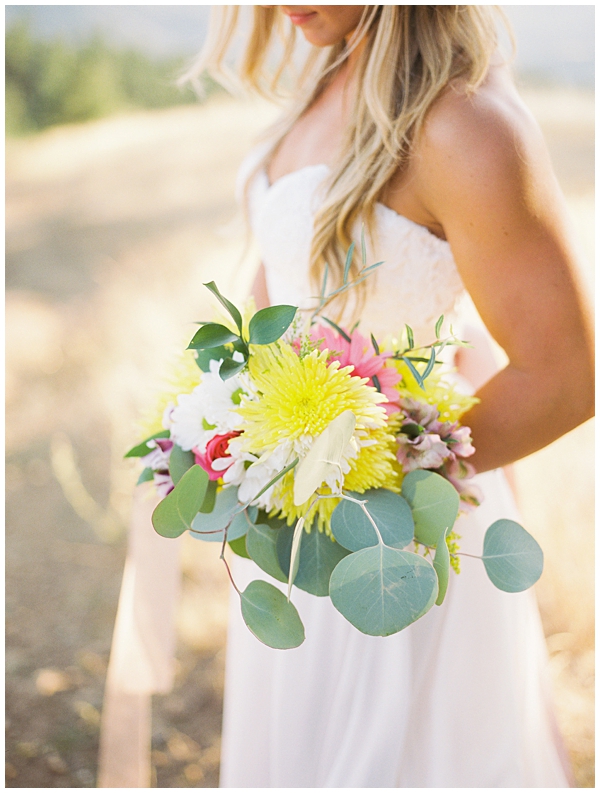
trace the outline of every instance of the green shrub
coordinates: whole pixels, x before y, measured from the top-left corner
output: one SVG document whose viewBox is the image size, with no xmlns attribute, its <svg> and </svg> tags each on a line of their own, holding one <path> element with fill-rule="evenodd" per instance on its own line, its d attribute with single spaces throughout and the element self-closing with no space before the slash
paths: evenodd
<svg viewBox="0 0 600 793">
<path fill-rule="evenodd" d="M 87 121 L 130 109 L 141 108 L 159 108 L 198 101 L 195 93 L 189 88 L 178 88 L 175 83 L 185 64 L 184 58 L 153 59 L 142 53 L 131 49 L 123 50 L 110 47 L 99 34 L 79 47 L 67 44 L 61 40 L 41 41 L 33 37 L 27 21 L 19 21 L 8 30 L 6 36 L 6 130 L 8 135 L 19 135 L 37 131 L 53 125 Z M 206 91 L 214 90 L 214 84 L 209 84 Z"/>
</svg>

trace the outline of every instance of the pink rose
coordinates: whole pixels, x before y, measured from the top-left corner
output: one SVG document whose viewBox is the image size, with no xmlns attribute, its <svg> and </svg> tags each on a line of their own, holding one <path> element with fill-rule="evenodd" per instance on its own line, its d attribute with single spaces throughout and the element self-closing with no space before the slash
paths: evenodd
<svg viewBox="0 0 600 793">
<path fill-rule="evenodd" d="M 229 467 L 234 463 L 234 459 L 228 454 L 228 446 L 231 439 L 237 437 L 241 434 L 238 430 L 222 435 L 216 435 L 207 443 L 205 452 L 199 452 L 197 448 L 191 449 L 194 453 L 196 463 L 202 467 L 209 475 L 209 479 L 213 481 L 218 480 Z"/>
</svg>

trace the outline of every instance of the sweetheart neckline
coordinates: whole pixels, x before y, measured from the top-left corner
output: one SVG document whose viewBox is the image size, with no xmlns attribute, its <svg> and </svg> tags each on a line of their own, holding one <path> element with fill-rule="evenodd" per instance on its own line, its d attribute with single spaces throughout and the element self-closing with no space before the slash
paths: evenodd
<svg viewBox="0 0 600 793">
<path fill-rule="evenodd" d="M 281 183 L 290 177 L 293 177 L 310 170 L 323 169 L 330 173 L 330 167 L 325 163 L 319 163 L 306 165 L 282 175 L 272 182 L 270 180 L 265 165 L 260 169 L 259 174 L 263 177 L 267 192 L 271 191 Z M 428 237 L 438 243 L 442 244 L 446 247 L 450 247 L 448 241 L 441 238 L 431 232 L 426 226 L 422 225 L 399 213 L 397 211 L 378 201 L 376 207 L 386 211 L 396 218 L 414 228 L 418 229 Z"/>
</svg>

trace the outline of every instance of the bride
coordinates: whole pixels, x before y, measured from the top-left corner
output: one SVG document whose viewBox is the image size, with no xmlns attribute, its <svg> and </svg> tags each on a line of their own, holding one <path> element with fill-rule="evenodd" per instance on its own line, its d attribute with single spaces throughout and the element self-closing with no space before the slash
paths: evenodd
<svg viewBox="0 0 600 793">
<path fill-rule="evenodd" d="M 425 345 L 440 313 L 460 327 L 462 296 L 469 294 L 488 330 L 471 326 L 467 334 L 476 349 L 461 349 L 453 363 L 481 400 L 465 417 L 477 450 L 472 459 L 484 503 L 456 523 L 462 550 L 480 554 L 484 528 L 500 517 L 519 519 L 503 467 L 543 447 L 590 417 L 593 411 L 591 329 L 574 273 L 574 256 L 563 205 L 540 132 L 519 97 L 497 47 L 492 6 L 383 6 L 253 6 L 253 26 L 240 64 L 243 81 L 262 92 L 276 90 L 297 61 L 293 37 L 299 29 L 310 46 L 304 71 L 294 88 L 294 103 L 267 143 L 252 151 L 242 169 L 242 192 L 263 259 L 253 290 L 258 307 L 280 302 L 309 307 L 327 261 L 332 278 L 340 281 L 346 249 L 365 223 L 370 261 L 386 262 L 337 311 L 344 324 L 358 320 L 378 337 L 398 333 L 406 322 Z M 232 608 L 228 638 L 221 774 L 222 787 L 567 787 L 571 779 L 549 697 L 543 634 L 532 592 L 508 595 L 491 586 L 480 566 L 466 558 L 443 605 L 395 636 L 377 639 L 357 632 L 328 601 L 298 591 L 295 601 L 306 629 L 307 641 L 295 650 L 277 651 L 260 644 L 242 623 L 237 601 Z M 220 8 L 198 68 L 218 72 L 238 26 L 239 6 Z M 252 563 L 236 557 L 233 574 L 242 589 L 258 573 Z M 486 331 L 505 349 L 509 364 L 495 372 Z M 271 44 L 279 30 L 284 38 L 281 68 L 272 72 Z"/>
</svg>

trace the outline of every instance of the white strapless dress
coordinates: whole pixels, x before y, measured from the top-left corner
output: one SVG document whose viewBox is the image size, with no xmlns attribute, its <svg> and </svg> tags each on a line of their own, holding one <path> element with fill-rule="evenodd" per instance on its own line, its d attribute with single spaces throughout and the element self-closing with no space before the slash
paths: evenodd
<svg viewBox="0 0 600 793">
<path fill-rule="evenodd" d="M 386 639 L 362 635 L 335 610 L 328 598 L 317 598 L 295 588 L 292 598 L 306 628 L 306 641 L 297 649 L 281 651 L 262 646 L 242 622 L 238 597 L 232 597 L 228 636 L 220 787 L 569 787 L 568 772 L 551 705 L 544 638 L 533 592 L 509 594 L 498 591 L 488 580 L 481 561 L 462 556 L 462 573 L 451 576 L 446 602 L 403 631 Z M 383 205 L 377 205 L 377 250 L 370 252 L 369 261 L 386 260 L 373 277 L 369 296 L 361 316 L 361 326 L 379 337 L 396 333 L 408 322 L 419 340 L 429 341 L 439 314 L 451 317 L 463 287 L 448 244 Z M 314 213 L 328 168 L 318 164 L 298 170 L 269 185 L 266 174 L 258 172 L 249 188 L 250 217 L 265 268 L 271 302 L 304 305 L 312 294 L 307 269 Z M 462 551 L 481 554 L 484 530 L 499 517 L 519 519 L 512 495 L 501 470 L 476 477 L 485 497 L 482 506 L 456 523 Z M 256 578 L 267 578 L 249 561 L 236 557 L 233 572 L 240 589 Z M 250 171 L 257 158 L 251 156 L 243 170 Z"/>
</svg>

